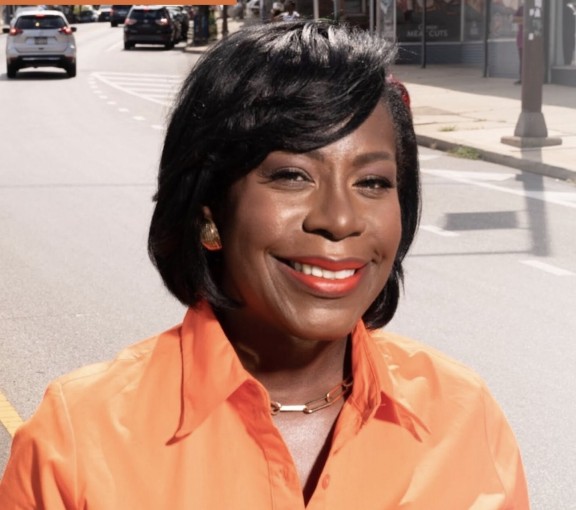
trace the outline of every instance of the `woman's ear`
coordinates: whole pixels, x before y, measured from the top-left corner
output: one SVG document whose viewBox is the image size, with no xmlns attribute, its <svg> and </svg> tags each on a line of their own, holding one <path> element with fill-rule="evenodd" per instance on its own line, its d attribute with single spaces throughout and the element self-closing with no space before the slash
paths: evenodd
<svg viewBox="0 0 576 510">
<path fill-rule="evenodd" d="M 206 221 L 214 221 L 214 219 L 211 208 L 208 206 L 204 205 L 203 207 L 202 205 L 202 210 L 203 216 Z"/>
</svg>

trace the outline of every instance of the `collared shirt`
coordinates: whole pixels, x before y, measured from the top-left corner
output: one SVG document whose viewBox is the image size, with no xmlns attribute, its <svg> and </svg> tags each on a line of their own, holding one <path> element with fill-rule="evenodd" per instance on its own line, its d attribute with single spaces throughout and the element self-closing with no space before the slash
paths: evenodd
<svg viewBox="0 0 576 510">
<path fill-rule="evenodd" d="M 36 414 L 17 431 L 0 490 L 1 510 L 47 509 L 52 510 L 298 510 L 306 507 L 293 460 L 270 414 L 270 399 L 265 389 L 243 367 L 208 305 L 204 304 L 197 310 L 189 310 L 182 325 L 123 351 L 114 361 L 86 367 L 52 382 Z M 352 334 L 353 389 L 340 413 L 333 435 L 332 446 L 315 491 L 306 508 L 313 510 L 497 510 L 525 510 L 529 508 L 522 466 L 516 442 L 504 416 L 478 376 L 465 367 L 416 342 L 381 331 L 368 333 L 361 322 Z"/>
</svg>

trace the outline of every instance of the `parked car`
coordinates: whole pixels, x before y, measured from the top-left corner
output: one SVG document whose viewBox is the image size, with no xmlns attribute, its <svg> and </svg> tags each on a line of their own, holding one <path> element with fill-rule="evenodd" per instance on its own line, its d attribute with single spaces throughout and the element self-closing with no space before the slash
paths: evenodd
<svg viewBox="0 0 576 510">
<path fill-rule="evenodd" d="M 176 23 L 166 6 L 154 5 L 142 5 L 140 6 L 133 6 L 127 16 L 124 25 L 124 47 L 127 51 L 136 45 L 134 44 L 160 44 L 164 45 L 166 49 L 171 49 L 179 40 L 180 34 Z"/>
<path fill-rule="evenodd" d="M 98 16 L 99 16 L 97 11 L 93 9 L 85 9 L 81 10 L 77 17 L 77 22 L 79 23 L 90 22 L 94 22 L 98 21 Z"/>
<path fill-rule="evenodd" d="M 110 18 L 110 22 L 112 27 L 116 27 L 120 24 L 123 24 L 132 6 L 130 5 L 112 5 L 111 8 Z"/>
<path fill-rule="evenodd" d="M 8 34 L 6 42 L 6 51 L 7 73 L 8 78 L 15 78 L 18 71 L 23 68 L 56 67 L 66 70 L 69 77 L 76 77 L 76 45 L 74 34 L 76 27 L 71 27 L 63 13 L 55 10 L 25 10 L 15 15 L 8 28 L 4 28 L 3 32 Z"/>
<path fill-rule="evenodd" d="M 179 35 L 180 33 L 179 41 L 186 42 L 188 38 L 188 36 L 190 25 L 190 17 L 187 11 L 181 6 L 170 5 L 166 6 L 172 15 L 175 21 L 179 26 Z"/>
<path fill-rule="evenodd" d="M 112 7 L 111 5 L 100 5 L 99 9 L 98 10 L 98 20 L 99 22 L 103 22 L 110 21 L 111 17 L 111 13 Z"/>
</svg>

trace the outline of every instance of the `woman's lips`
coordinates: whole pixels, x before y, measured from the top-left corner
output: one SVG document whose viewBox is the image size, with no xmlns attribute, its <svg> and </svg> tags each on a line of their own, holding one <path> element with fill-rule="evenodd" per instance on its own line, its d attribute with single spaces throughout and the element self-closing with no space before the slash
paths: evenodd
<svg viewBox="0 0 576 510">
<path fill-rule="evenodd" d="M 355 289 L 362 277 L 366 263 L 356 259 L 349 259 L 337 261 L 314 257 L 307 257 L 298 259 L 282 260 L 282 268 L 287 275 L 319 296 L 332 298 L 343 297 Z"/>
</svg>

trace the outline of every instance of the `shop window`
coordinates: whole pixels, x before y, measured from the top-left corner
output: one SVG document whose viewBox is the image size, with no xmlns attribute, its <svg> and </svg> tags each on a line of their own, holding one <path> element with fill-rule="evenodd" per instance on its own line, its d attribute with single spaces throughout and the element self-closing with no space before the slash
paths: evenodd
<svg viewBox="0 0 576 510">
<path fill-rule="evenodd" d="M 491 4 L 490 19 L 490 28 L 489 39 L 504 39 L 515 38 L 518 30 L 518 25 L 514 21 L 514 14 L 523 2 L 520 0 L 492 0 Z"/>
<path fill-rule="evenodd" d="M 484 36 L 485 22 L 485 14 L 486 0 L 465 0 L 464 9 L 464 40 L 470 41 L 479 40 L 483 40 Z"/>
<path fill-rule="evenodd" d="M 459 41 L 461 28 L 461 0 L 426 0 L 426 32 L 428 42 L 438 42 Z M 397 24 L 397 38 L 399 42 L 420 42 L 422 35 L 422 19 L 424 4 L 424 0 L 397 0 L 396 20 Z"/>
<path fill-rule="evenodd" d="M 365 13 L 365 2 L 362 0 L 343 0 L 344 8 L 344 12 L 348 15 L 356 15 Z"/>
</svg>

